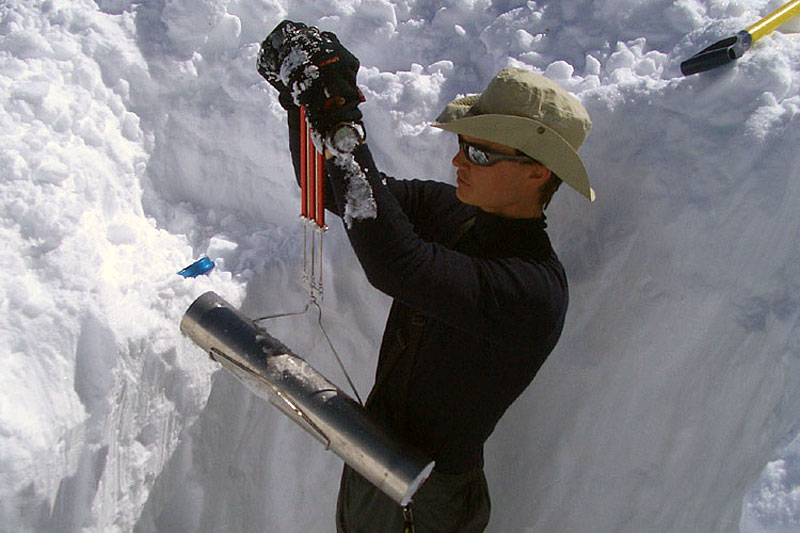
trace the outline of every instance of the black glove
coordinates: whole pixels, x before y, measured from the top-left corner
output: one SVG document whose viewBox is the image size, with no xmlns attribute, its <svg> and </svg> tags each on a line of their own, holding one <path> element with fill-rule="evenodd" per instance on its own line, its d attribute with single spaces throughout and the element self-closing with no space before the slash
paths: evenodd
<svg viewBox="0 0 800 533">
<path fill-rule="evenodd" d="M 284 109 L 289 110 L 293 107 L 297 107 L 292 97 L 291 92 L 281 77 L 280 73 L 281 65 L 291 49 L 290 38 L 296 34 L 301 27 L 305 28 L 304 24 L 284 20 L 262 41 L 257 61 L 257 70 L 279 93 L 279 100 Z"/>
<path fill-rule="evenodd" d="M 282 21 L 262 43 L 257 65 L 259 73 L 280 92 L 281 105 L 288 109 L 290 105 L 304 105 L 313 128 L 325 137 L 338 124 L 344 122 L 359 122 L 363 116 L 357 106 L 365 99 L 356 84 L 356 77 L 359 66 L 359 60 L 343 47 L 336 36 L 329 32 L 320 32 L 317 28 L 290 21 Z"/>
</svg>

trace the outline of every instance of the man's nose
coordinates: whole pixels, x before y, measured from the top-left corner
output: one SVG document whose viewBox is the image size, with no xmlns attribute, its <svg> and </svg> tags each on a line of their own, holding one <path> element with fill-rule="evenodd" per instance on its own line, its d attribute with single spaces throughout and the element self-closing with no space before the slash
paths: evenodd
<svg viewBox="0 0 800 533">
<path fill-rule="evenodd" d="M 452 160 L 452 165 L 458 168 L 465 168 L 468 162 L 460 147 Z"/>
</svg>

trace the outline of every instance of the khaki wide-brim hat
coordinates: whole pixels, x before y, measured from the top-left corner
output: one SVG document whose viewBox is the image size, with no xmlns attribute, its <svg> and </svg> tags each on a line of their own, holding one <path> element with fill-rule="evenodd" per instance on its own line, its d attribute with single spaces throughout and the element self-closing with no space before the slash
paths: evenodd
<svg viewBox="0 0 800 533">
<path fill-rule="evenodd" d="M 502 144 L 516 149 L 545 165 L 566 183 L 591 201 L 595 201 L 595 192 L 590 186 L 587 172 L 577 152 L 591 128 L 591 121 L 587 111 L 579 101 L 558 84 L 542 76 L 521 68 L 504 68 L 492 79 L 483 93 L 459 98 L 449 103 L 432 125 L 448 131 Z"/>
</svg>

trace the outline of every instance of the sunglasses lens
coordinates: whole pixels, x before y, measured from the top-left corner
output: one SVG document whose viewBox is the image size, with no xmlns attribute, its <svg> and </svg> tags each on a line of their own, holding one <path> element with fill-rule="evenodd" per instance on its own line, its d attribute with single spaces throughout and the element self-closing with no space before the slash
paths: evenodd
<svg viewBox="0 0 800 533">
<path fill-rule="evenodd" d="M 484 166 L 489 164 L 489 157 L 487 153 L 481 150 L 474 146 L 470 145 L 466 143 L 462 143 L 462 150 L 464 151 L 465 155 L 470 162 L 474 164 Z"/>
<path fill-rule="evenodd" d="M 490 166 L 500 161 L 535 162 L 535 160 L 525 155 L 520 152 L 519 155 L 513 155 L 495 152 L 480 148 L 465 141 L 459 137 L 459 145 L 467 160 L 474 165 L 483 166 Z"/>
<path fill-rule="evenodd" d="M 479 165 L 487 165 L 489 162 L 489 157 L 487 153 L 479 149 L 474 147 L 470 147 L 469 150 L 471 156 L 470 159 L 474 162 Z"/>
</svg>

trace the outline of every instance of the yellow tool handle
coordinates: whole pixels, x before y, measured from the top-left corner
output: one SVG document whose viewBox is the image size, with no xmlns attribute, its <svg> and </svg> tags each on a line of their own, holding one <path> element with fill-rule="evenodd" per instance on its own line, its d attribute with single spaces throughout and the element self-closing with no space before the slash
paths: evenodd
<svg viewBox="0 0 800 533">
<path fill-rule="evenodd" d="M 777 28 L 782 25 L 795 16 L 800 15 L 800 0 L 792 0 L 757 22 L 745 29 L 752 38 L 753 42 L 770 33 Z"/>
</svg>

